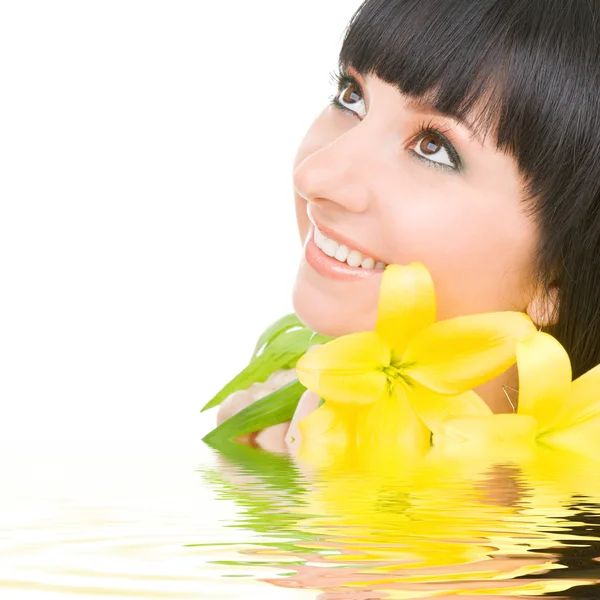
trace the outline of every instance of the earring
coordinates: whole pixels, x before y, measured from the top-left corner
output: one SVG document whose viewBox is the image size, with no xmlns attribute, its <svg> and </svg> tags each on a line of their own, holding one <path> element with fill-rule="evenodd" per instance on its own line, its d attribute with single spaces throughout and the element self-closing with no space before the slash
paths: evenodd
<svg viewBox="0 0 600 600">
<path fill-rule="evenodd" d="M 543 315 L 540 319 L 539 328 L 538 332 L 539 331 L 541 332 L 544 326 L 545 318 Z"/>
</svg>

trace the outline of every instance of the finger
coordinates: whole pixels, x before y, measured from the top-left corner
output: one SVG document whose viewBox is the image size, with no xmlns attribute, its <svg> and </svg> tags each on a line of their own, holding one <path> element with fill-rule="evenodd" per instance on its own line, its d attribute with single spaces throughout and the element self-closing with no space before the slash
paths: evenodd
<svg viewBox="0 0 600 600">
<path fill-rule="evenodd" d="M 274 391 L 294 381 L 297 377 L 295 368 L 275 371 L 269 378 L 268 381 L 272 386 Z"/>
<path fill-rule="evenodd" d="M 299 422 L 319 407 L 320 397 L 312 391 L 305 391 L 299 402 L 291 422 L 285 439 L 288 450 L 292 455 L 297 455 L 301 441 L 301 435 L 298 426 Z"/>
<path fill-rule="evenodd" d="M 263 449 L 270 452 L 283 454 L 287 453 L 286 438 L 286 434 L 289 427 L 290 421 L 269 427 L 259 432 L 254 439 L 254 443 Z"/>
<path fill-rule="evenodd" d="M 217 426 L 257 400 L 273 392 L 296 379 L 296 369 L 284 369 L 275 371 L 265 382 L 257 382 L 252 384 L 245 390 L 234 392 L 221 403 L 217 415 Z M 243 443 L 257 444 L 266 450 L 274 452 L 286 452 L 285 437 L 289 423 L 288 422 L 264 430 L 239 437 L 237 440 Z"/>
<path fill-rule="evenodd" d="M 289 424 L 289 421 L 265 429 L 255 433 L 251 438 L 252 443 L 267 451 L 275 453 L 287 453 L 285 438 Z M 263 383 L 254 383 L 247 389 L 255 401 L 275 391 L 294 380 L 296 377 L 295 369 L 277 370 Z"/>
</svg>

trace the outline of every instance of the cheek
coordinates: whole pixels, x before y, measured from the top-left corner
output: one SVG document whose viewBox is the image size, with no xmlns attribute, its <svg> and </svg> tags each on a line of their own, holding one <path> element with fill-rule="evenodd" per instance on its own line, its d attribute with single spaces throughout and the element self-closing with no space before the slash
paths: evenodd
<svg viewBox="0 0 600 600">
<path fill-rule="evenodd" d="M 394 249 L 393 260 L 401 264 L 416 261 L 422 262 L 429 268 L 436 286 L 438 301 L 438 318 L 442 319 L 468 314 L 509 310 L 524 310 L 531 295 L 534 279 L 534 260 L 538 236 L 534 224 L 521 212 L 518 202 L 506 202 L 506 198 L 498 198 L 499 202 L 489 197 L 485 207 L 469 198 L 450 198 L 446 195 L 438 201 L 432 200 L 417 204 L 390 219 L 390 233 L 387 244 Z"/>
</svg>

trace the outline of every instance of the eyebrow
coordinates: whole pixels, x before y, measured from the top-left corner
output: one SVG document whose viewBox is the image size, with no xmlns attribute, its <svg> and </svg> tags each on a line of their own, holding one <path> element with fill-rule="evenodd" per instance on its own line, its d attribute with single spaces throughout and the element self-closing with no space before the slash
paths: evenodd
<svg viewBox="0 0 600 600">
<path fill-rule="evenodd" d="M 423 99 L 412 97 L 408 97 L 408 107 L 416 112 L 427 113 L 433 115 L 451 119 L 462 126 L 470 133 L 470 137 L 483 145 L 484 139 L 478 130 L 465 118 L 455 113 L 449 112 L 442 112 L 433 104 Z M 364 82 L 366 75 L 360 72 L 351 65 L 343 63 L 339 66 L 356 79 L 358 75 Z"/>
</svg>

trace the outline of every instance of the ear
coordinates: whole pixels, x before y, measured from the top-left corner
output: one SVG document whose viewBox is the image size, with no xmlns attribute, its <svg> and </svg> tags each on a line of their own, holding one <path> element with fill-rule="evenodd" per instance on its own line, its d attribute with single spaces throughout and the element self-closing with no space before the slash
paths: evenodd
<svg viewBox="0 0 600 600">
<path fill-rule="evenodd" d="M 526 311 L 528 315 L 537 326 L 541 327 L 545 327 L 556 324 L 558 319 L 559 299 L 559 290 L 558 286 L 553 284 L 548 290 L 541 289 L 532 299 L 527 306 Z"/>
</svg>

